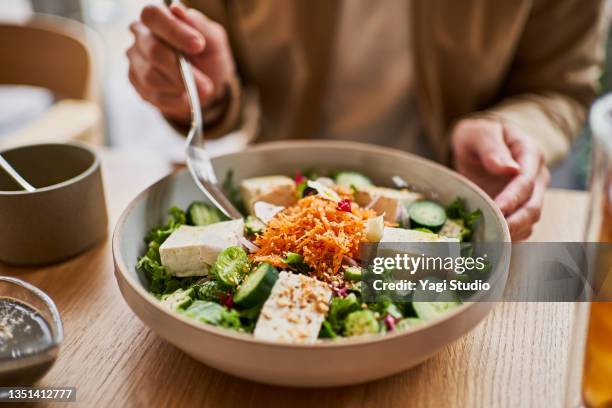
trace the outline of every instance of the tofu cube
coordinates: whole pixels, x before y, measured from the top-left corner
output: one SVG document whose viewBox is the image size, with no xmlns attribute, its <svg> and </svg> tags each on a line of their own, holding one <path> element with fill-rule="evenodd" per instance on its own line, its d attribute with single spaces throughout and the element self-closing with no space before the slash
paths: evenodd
<svg viewBox="0 0 612 408">
<path fill-rule="evenodd" d="M 240 189 L 243 201 L 250 214 L 254 214 L 254 203 L 258 201 L 262 201 L 273 205 L 286 207 L 292 205 L 297 201 L 296 195 L 296 185 L 293 179 L 286 176 L 267 176 L 245 179 L 240 184 Z"/>
<path fill-rule="evenodd" d="M 325 283 L 307 276 L 283 271 L 279 275 L 270 295 L 264 304 L 254 331 L 254 337 L 259 339 L 287 343 L 314 343 L 317 339 L 322 324 L 328 311 L 332 293 L 331 288 Z"/>
<path fill-rule="evenodd" d="M 227 247 L 240 245 L 240 239 L 244 234 L 244 219 L 238 219 L 201 226 L 182 226 L 172 233 L 160 247 L 160 254 L 161 262 L 169 274 L 179 277 L 194 276 L 204 276 L 208 274 L 209 266 L 214 263 L 219 253 Z"/>
<path fill-rule="evenodd" d="M 384 187 L 368 186 L 364 186 L 357 191 L 355 195 L 355 201 L 361 206 L 368 206 L 374 199 L 378 198 L 372 208 L 379 215 L 384 214 L 385 221 L 392 222 L 396 222 L 399 216 L 401 206 L 407 206 L 416 201 L 424 199 L 424 195 L 406 189 L 398 190 Z"/>
</svg>

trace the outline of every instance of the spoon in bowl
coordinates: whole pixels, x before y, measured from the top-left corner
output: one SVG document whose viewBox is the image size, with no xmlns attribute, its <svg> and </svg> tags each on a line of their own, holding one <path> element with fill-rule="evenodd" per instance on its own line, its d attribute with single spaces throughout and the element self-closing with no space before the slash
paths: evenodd
<svg viewBox="0 0 612 408">
<path fill-rule="evenodd" d="M 23 189 L 29 192 L 33 192 L 37 189 L 26 181 L 15 169 L 6 161 L 2 155 L 0 155 L 0 167 L 9 174 L 9 176 L 15 180 Z"/>
<path fill-rule="evenodd" d="M 188 168 L 196 184 L 199 188 L 216 207 L 230 219 L 235 219 L 242 218 L 242 215 L 224 194 L 219 186 L 210 157 L 205 150 L 203 146 L 204 141 L 202 113 L 200 101 L 190 63 L 186 59 L 181 53 L 177 53 L 180 71 L 186 90 L 191 113 L 191 126 L 187 138 L 185 146 Z M 167 1 L 168 7 L 171 2 Z"/>
</svg>

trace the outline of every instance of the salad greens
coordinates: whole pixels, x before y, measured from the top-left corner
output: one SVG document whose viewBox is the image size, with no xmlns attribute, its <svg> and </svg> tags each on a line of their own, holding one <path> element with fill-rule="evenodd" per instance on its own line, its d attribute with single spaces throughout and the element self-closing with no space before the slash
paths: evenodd
<svg viewBox="0 0 612 408">
<path fill-rule="evenodd" d="M 188 308 L 181 312 L 184 315 L 195 320 L 217 326 L 233 329 L 238 329 L 242 328 L 239 313 L 235 310 L 231 310 L 224 306 L 210 301 L 195 300 Z"/>
<path fill-rule="evenodd" d="M 356 293 L 351 293 L 344 297 L 336 297 L 332 298 L 328 315 L 326 320 L 328 323 L 330 331 L 336 335 L 342 335 L 343 333 L 345 320 L 350 313 L 361 310 L 361 303 L 355 294 Z"/>
<path fill-rule="evenodd" d="M 242 332 L 253 333 L 264 305 L 275 289 L 281 270 L 266 262 L 256 262 L 246 253 L 258 250 L 255 240 L 266 230 L 268 225 L 252 214 L 244 218 L 244 233 L 234 245 L 220 247 L 214 252 L 216 259 L 208 269 L 208 276 L 177 277 L 170 274 L 162 264 L 159 247 L 181 226 L 196 226 L 201 227 L 226 221 L 226 217 L 218 210 L 207 203 L 195 201 L 184 211 L 176 207 L 171 208 L 165 224 L 151 229 L 145 238 L 146 253 L 138 259 L 136 268 L 148 279 L 150 292 L 166 307 L 199 322 Z M 364 302 L 361 294 L 364 272 L 354 259 L 345 256 L 340 270 L 341 284 L 330 284 L 328 291 L 332 295 L 321 323 L 317 328 L 319 338 L 333 338 L 377 334 L 392 330 L 406 330 L 435 318 L 460 304 L 459 298 L 446 299 L 442 302 L 419 302 L 415 297 L 412 301 L 394 302 L 383 293 L 377 302 Z M 459 239 L 462 243 L 462 256 L 473 256 L 474 248 L 470 241 L 482 213 L 480 210 L 468 211 L 464 199 L 458 198 L 445 208 L 437 202 L 421 199 L 410 204 L 401 204 L 402 208 L 409 218 L 410 229 Z M 355 194 L 356 190 L 376 187 L 368 177 L 353 171 L 338 171 L 332 180 L 312 171 L 296 174 L 295 189 L 288 192 L 297 200 L 312 194 L 321 194 L 328 190 L 337 196 L 333 186 L 347 187 Z M 287 251 L 278 255 L 282 261 L 282 269 L 314 277 L 316 272 L 305 262 L 303 253 Z M 233 172 L 229 171 L 222 186 L 230 200 L 242 213 L 246 212 L 240 190 L 235 184 Z M 470 280 L 486 278 L 491 266 L 487 263 L 483 269 L 467 274 L 458 275 L 458 279 Z M 378 214 L 381 226 L 380 240 L 384 227 L 382 215 Z M 384 279 L 391 271 L 379 275 Z M 395 199 L 392 194 L 387 200 Z"/>
<path fill-rule="evenodd" d="M 301 273 L 305 273 L 309 272 L 310 268 L 305 262 L 304 264 L 304 259 L 302 255 L 292 252 L 287 252 L 283 261 L 287 264 L 289 268 Z"/>
<path fill-rule="evenodd" d="M 470 212 L 466 209 L 465 199 L 457 198 L 446 208 L 446 213 L 448 218 L 453 221 L 461 227 L 461 237 L 463 241 L 468 241 L 471 239 L 476 223 L 482 216 L 482 212 L 480 209 Z"/>
<path fill-rule="evenodd" d="M 252 215 L 248 215 L 245 220 L 245 233 L 248 235 L 253 235 L 262 233 L 265 229 L 266 225 L 258 218 Z"/>
<path fill-rule="evenodd" d="M 161 303 L 172 310 L 178 310 L 183 309 L 187 307 L 193 302 L 194 288 L 184 289 L 179 288 L 174 293 L 162 295 L 160 299 Z"/>
<path fill-rule="evenodd" d="M 194 293 L 194 297 L 199 300 L 206 301 L 220 301 L 223 297 L 227 295 L 231 289 L 227 286 L 220 282 L 215 280 L 211 280 L 201 283 L 197 283 L 192 286 Z"/>
<path fill-rule="evenodd" d="M 159 249 L 162 243 L 177 229 L 181 226 L 186 224 L 186 213 L 177 207 L 172 207 L 169 212 L 170 216 L 165 225 L 151 229 L 145 238 L 145 242 L 147 246 L 147 252 L 138 260 L 136 269 L 143 272 L 150 282 L 149 290 L 156 295 L 161 295 L 171 293 L 180 288 L 186 288 L 195 282 L 196 278 L 177 278 L 170 275 L 161 264 Z"/>
</svg>

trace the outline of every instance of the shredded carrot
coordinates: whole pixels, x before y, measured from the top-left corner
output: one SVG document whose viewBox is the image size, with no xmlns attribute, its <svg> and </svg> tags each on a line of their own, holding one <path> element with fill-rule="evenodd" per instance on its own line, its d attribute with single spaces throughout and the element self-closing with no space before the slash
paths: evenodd
<svg viewBox="0 0 612 408">
<path fill-rule="evenodd" d="M 364 209 L 352 202 L 350 212 L 338 210 L 336 202 L 314 195 L 300 199 L 295 205 L 285 209 L 274 217 L 268 224 L 265 232 L 256 238 L 255 243 L 260 249 L 252 255 L 252 259 L 257 262 L 266 262 L 281 268 L 288 267 L 283 260 L 287 252 L 293 252 L 302 255 L 306 264 L 312 269 L 312 274 L 321 279 L 331 283 L 340 270 L 344 256 L 354 257 L 358 252 L 359 244 L 366 241 L 365 234 L 365 224 L 367 219 L 376 215 L 373 210 Z"/>
</svg>

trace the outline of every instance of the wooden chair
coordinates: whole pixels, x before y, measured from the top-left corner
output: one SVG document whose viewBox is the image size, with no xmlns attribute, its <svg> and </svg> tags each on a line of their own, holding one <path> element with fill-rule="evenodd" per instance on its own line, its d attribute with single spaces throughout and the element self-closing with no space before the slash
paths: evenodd
<svg viewBox="0 0 612 408">
<path fill-rule="evenodd" d="M 46 88 L 54 94 L 57 101 L 42 117 L 24 126 L 14 133 L 0 137 L 0 147 L 35 142 L 77 140 L 95 144 L 102 144 L 104 140 L 103 116 L 100 102 L 101 88 L 95 67 L 99 65 L 95 61 L 90 44 L 97 39 L 86 27 L 77 22 L 59 17 L 43 15 L 35 15 L 23 22 L 0 22 L 0 84 L 27 85 Z"/>
</svg>

